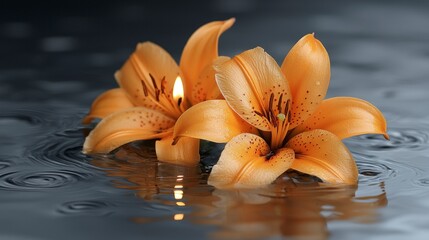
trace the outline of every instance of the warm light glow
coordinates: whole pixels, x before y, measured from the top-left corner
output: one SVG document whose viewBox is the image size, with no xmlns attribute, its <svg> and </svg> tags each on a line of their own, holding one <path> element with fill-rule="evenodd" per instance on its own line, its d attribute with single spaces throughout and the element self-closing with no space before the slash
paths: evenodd
<svg viewBox="0 0 429 240">
<path fill-rule="evenodd" d="M 180 98 L 182 98 L 183 100 L 184 94 L 183 84 L 180 76 L 177 76 L 177 77 L 174 84 L 173 89 L 173 97 L 176 101 Z"/>
<path fill-rule="evenodd" d="M 174 216 L 174 220 L 179 221 L 184 219 L 184 214 L 180 213 L 182 214 L 175 214 Z"/>
<path fill-rule="evenodd" d="M 183 188 L 183 185 L 175 185 L 174 187 L 175 189 L 179 189 Z"/>
<path fill-rule="evenodd" d="M 179 206 L 184 206 L 187 205 L 183 202 L 176 202 L 176 205 Z"/>
<path fill-rule="evenodd" d="M 174 190 L 174 196 L 176 200 L 179 200 L 183 198 L 183 191 L 181 190 Z"/>
</svg>

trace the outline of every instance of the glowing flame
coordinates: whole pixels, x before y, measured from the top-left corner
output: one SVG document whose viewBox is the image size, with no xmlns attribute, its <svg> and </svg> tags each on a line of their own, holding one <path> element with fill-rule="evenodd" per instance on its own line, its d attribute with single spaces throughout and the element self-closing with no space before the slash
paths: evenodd
<svg viewBox="0 0 429 240">
<path fill-rule="evenodd" d="M 176 101 L 180 98 L 182 98 L 183 100 L 184 94 L 183 84 L 181 79 L 180 76 L 177 76 L 177 77 L 174 84 L 173 89 L 173 97 Z"/>
</svg>

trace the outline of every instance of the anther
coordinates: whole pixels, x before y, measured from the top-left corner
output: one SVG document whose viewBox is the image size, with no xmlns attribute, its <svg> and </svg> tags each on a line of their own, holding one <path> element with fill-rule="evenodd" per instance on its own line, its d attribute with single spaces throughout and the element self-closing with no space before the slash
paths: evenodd
<svg viewBox="0 0 429 240">
<path fill-rule="evenodd" d="M 279 112 L 281 112 L 281 106 L 283 94 L 281 94 L 279 98 L 277 107 Z"/>
<path fill-rule="evenodd" d="M 159 101 L 160 90 L 159 89 L 155 89 L 156 99 L 156 101 L 160 102 Z"/>
<path fill-rule="evenodd" d="M 144 82 L 145 81 L 141 80 L 141 84 L 143 89 L 144 94 L 147 98 L 148 95 L 148 92 L 147 87 Z"/>
<path fill-rule="evenodd" d="M 161 93 L 164 94 L 165 92 L 165 90 L 166 80 L 164 75 L 161 81 Z"/>
<path fill-rule="evenodd" d="M 273 92 L 272 94 L 271 92 L 269 103 L 269 111 L 271 112 L 272 111 L 272 107 L 274 96 Z"/>
<path fill-rule="evenodd" d="M 290 99 L 288 99 L 285 106 L 284 112 L 287 113 L 288 113 L 290 106 Z"/>
<path fill-rule="evenodd" d="M 263 117 L 263 114 L 258 111 L 255 110 L 254 113 L 262 117 Z"/>
<path fill-rule="evenodd" d="M 154 78 L 150 72 L 149 75 L 152 81 L 153 85 L 155 89 L 158 89 L 156 82 Z"/>
</svg>

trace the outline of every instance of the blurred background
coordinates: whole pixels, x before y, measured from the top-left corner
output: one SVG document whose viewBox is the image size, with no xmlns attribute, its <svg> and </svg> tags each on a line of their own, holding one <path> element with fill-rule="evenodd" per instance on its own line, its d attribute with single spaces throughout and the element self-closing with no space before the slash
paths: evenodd
<svg viewBox="0 0 429 240">
<path fill-rule="evenodd" d="M 327 48 L 332 61 L 332 91 L 343 84 L 354 85 L 348 89 L 359 91 L 368 88 L 360 82 L 366 81 L 374 85 L 384 85 L 383 91 L 377 94 L 403 94 L 392 90 L 392 83 L 413 88 L 413 95 L 423 95 L 422 88 L 413 87 L 411 83 L 422 80 L 426 75 L 428 50 L 426 46 L 429 35 L 427 28 L 428 18 L 428 5 L 425 1 L 377 3 L 370 1 L 351 2 L 325 1 L 321 2 L 307 1 L 297 1 L 214 0 L 210 1 L 79 1 L 26 3 L 22 1 L 4 2 L 1 7 L 0 26 L 1 76 L 2 86 L 1 90 L 2 99 L 13 99 L 34 101 L 61 100 L 78 95 L 78 102 L 88 106 L 94 96 L 94 91 L 99 91 L 116 86 L 112 76 L 134 49 L 137 42 L 152 41 L 162 46 L 179 61 L 182 49 L 191 33 L 204 23 L 236 17 L 236 24 L 220 38 L 220 53 L 231 56 L 250 48 L 261 46 L 281 63 L 291 46 L 304 34 L 314 32 Z M 356 73 L 343 70 L 353 69 Z"/>
</svg>

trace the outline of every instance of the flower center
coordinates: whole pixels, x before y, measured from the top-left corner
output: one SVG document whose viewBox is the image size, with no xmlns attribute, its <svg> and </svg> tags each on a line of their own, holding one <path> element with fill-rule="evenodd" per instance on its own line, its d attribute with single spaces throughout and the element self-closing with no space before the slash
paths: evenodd
<svg viewBox="0 0 429 240">
<path fill-rule="evenodd" d="M 271 124 L 271 149 L 274 150 L 281 148 L 283 146 L 283 142 L 286 136 L 289 129 L 290 123 L 290 100 L 288 99 L 283 109 L 282 107 L 282 102 L 283 94 L 280 95 L 278 99 L 277 106 L 274 106 L 274 96 L 273 92 L 270 97 L 268 112 L 268 119 Z"/>
<path fill-rule="evenodd" d="M 144 96 L 152 100 L 153 104 L 155 105 L 169 115 L 177 119 L 186 109 L 183 103 L 184 101 L 184 93 L 182 81 L 180 77 L 181 76 L 177 76 L 173 89 L 173 93 L 166 91 L 166 87 L 167 81 L 163 75 L 162 79 L 158 82 L 161 84 L 157 84 L 155 77 L 151 73 L 147 73 L 147 75 L 142 71 L 143 67 L 140 66 L 140 62 L 136 54 L 133 54 L 131 58 L 131 62 L 141 81 Z"/>
</svg>

